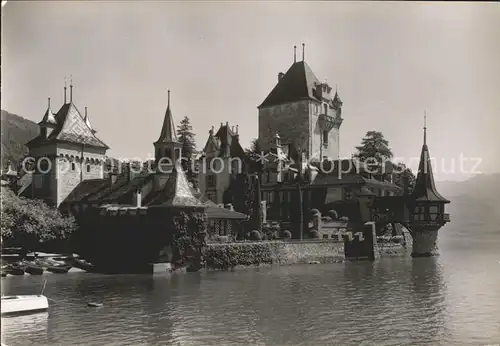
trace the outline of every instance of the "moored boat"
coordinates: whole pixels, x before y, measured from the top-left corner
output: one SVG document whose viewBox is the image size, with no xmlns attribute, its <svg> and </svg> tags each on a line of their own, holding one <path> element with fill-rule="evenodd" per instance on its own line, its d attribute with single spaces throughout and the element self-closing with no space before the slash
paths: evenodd
<svg viewBox="0 0 500 346">
<path fill-rule="evenodd" d="M 47 266 L 46 268 L 49 272 L 57 274 L 63 274 L 68 272 L 71 268 L 71 266 Z"/>
<path fill-rule="evenodd" d="M 88 272 L 92 272 L 95 270 L 95 266 L 89 262 L 79 258 L 73 257 L 71 260 L 71 265 L 72 263 L 73 267 L 84 270 Z"/>
<path fill-rule="evenodd" d="M 1 296 L 1 315 L 29 313 L 33 313 L 37 312 L 46 311 L 48 308 L 48 300 L 45 296 L 41 295 L 19 295 L 15 296 Z"/>
<path fill-rule="evenodd" d="M 15 275 L 24 275 L 25 273 L 25 267 L 21 265 L 15 264 L 8 264 L 6 270 L 8 274 Z"/>
<path fill-rule="evenodd" d="M 44 271 L 43 267 L 39 266 L 34 263 L 28 262 L 24 262 L 23 265 L 25 265 L 25 272 L 30 274 L 31 275 L 42 275 Z"/>
<path fill-rule="evenodd" d="M 44 259 L 42 260 L 38 260 L 36 261 L 37 265 L 38 265 L 44 268 L 49 272 L 57 274 L 66 273 L 71 269 L 71 266 L 67 265 L 63 262 L 56 261 L 49 259 Z"/>
</svg>

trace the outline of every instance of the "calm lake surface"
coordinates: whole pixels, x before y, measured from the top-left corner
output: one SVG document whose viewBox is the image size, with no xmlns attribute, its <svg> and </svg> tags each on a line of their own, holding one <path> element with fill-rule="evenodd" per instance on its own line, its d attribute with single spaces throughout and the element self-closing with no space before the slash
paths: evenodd
<svg viewBox="0 0 500 346">
<path fill-rule="evenodd" d="M 440 231 L 440 258 L 386 258 L 373 263 L 365 262 L 323 265 L 308 265 L 220 272 L 179 274 L 168 277 L 132 276 L 107 276 L 82 273 L 2 278 L 3 294 L 38 294 L 44 280 L 48 280 L 45 295 L 55 300 L 47 313 L 2 319 L 2 341 L 8 345 L 297 345 L 477 345 L 500 344 L 500 228 L 494 220 L 458 212 L 451 223 Z M 87 301 L 104 302 L 104 307 L 90 308 L 85 305 Z"/>
</svg>

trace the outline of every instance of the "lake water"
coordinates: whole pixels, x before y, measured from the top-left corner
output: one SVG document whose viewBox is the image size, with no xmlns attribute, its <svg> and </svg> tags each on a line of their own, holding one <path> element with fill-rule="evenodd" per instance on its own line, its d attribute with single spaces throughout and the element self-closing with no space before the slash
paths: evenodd
<svg viewBox="0 0 500 346">
<path fill-rule="evenodd" d="M 45 279 L 49 280 L 44 294 L 54 300 L 48 313 L 2 319 L 2 341 L 8 345 L 305 345 L 485 345 L 500 344 L 500 228 L 493 218 L 487 219 L 465 213 L 452 214 L 454 221 L 440 231 L 440 258 L 386 258 L 373 263 L 366 262 L 320 265 L 307 265 L 219 272 L 178 274 L 168 277 L 132 276 L 108 276 L 83 273 L 2 278 L 3 294 L 37 294 Z M 86 301 L 104 302 L 104 306 L 97 308 L 86 307 Z"/>
</svg>

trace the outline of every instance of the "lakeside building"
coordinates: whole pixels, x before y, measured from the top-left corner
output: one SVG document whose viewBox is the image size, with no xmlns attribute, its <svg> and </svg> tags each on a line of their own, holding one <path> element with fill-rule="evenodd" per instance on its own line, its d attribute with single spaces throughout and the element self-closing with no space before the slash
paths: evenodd
<svg viewBox="0 0 500 346">
<path fill-rule="evenodd" d="M 170 90 L 168 94 L 167 107 L 159 137 L 153 144 L 155 152 L 155 162 L 147 167 L 130 163 L 126 164 L 124 172 L 120 174 L 114 172 L 110 168 L 106 178 L 104 172 L 107 159 L 105 155 L 109 147 L 96 136 L 96 130 L 92 127 L 86 108 L 83 117 L 73 102 L 73 88 L 71 84 L 69 103 L 66 98 L 66 86 L 64 90 L 64 104 L 56 114 L 52 112 L 50 102 L 42 120 L 39 124 L 41 134 L 27 143 L 29 155 L 35 159 L 35 171 L 27 176 L 31 179 L 23 189 L 24 196 L 42 199 L 48 204 L 59 208 L 62 213 L 77 215 L 84 212 L 89 208 L 104 207 L 123 211 L 138 210 L 154 206 L 176 207 L 181 205 L 205 207 L 210 224 L 219 229 L 236 229 L 239 221 L 245 220 L 248 216 L 200 200 L 200 194 L 187 180 L 183 170 L 177 163 L 182 156 L 182 145 L 177 138 L 170 102 Z"/>
<path fill-rule="evenodd" d="M 373 174 L 365 170 L 356 159 L 340 159 L 339 153 L 340 135 L 340 128 L 344 120 L 342 116 L 343 103 L 338 92 L 325 82 L 320 82 L 305 60 L 303 55 L 302 61 L 294 61 L 286 73 L 278 73 L 277 84 L 258 107 L 258 146 L 266 153 L 259 169 L 261 198 L 264 202 L 266 219 L 297 224 L 298 204 L 297 181 L 300 177 L 303 194 L 303 206 L 305 214 L 314 208 L 324 212 L 333 209 L 341 215 L 358 222 L 368 221 L 372 219 L 371 203 L 376 196 L 386 196 L 401 195 L 404 189 L 394 183 L 392 177 L 392 164 L 388 164 L 380 174 Z M 237 132 L 233 132 L 228 125 L 222 126 L 214 136 L 211 128 L 204 151 L 207 158 L 223 155 L 225 162 L 240 158 L 242 154 Z M 235 175 L 226 170 L 219 173 L 200 174 L 199 186 L 202 193 L 216 203 L 223 203 L 223 197 Z M 244 165 L 244 172 L 251 173 L 250 165 Z M 225 168 L 232 167 L 226 163 Z M 238 143 L 233 147 L 232 142 Z"/>
</svg>

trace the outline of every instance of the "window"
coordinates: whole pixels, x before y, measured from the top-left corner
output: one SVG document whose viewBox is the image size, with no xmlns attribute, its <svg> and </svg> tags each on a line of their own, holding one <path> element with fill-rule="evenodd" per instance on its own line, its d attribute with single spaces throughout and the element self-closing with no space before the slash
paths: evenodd
<svg viewBox="0 0 500 346">
<path fill-rule="evenodd" d="M 74 162 L 72 162 L 71 165 L 71 170 L 74 171 L 76 170 L 76 166 Z"/>
<path fill-rule="evenodd" d="M 328 145 L 328 131 L 323 131 L 322 134 L 322 142 L 324 147 L 327 147 Z"/>
<path fill-rule="evenodd" d="M 352 190 L 349 188 L 345 188 L 344 191 L 344 199 L 347 200 L 351 200 L 352 198 Z"/>
<path fill-rule="evenodd" d="M 206 180 L 207 187 L 214 187 L 215 185 L 215 176 L 213 175 L 207 175 Z"/>
<path fill-rule="evenodd" d="M 328 105 L 326 104 L 324 104 L 324 114 L 327 115 L 328 113 Z"/>
<path fill-rule="evenodd" d="M 90 164 L 87 164 L 86 166 L 86 170 L 88 174 L 90 171 L 90 167 L 91 169 Z"/>
</svg>

